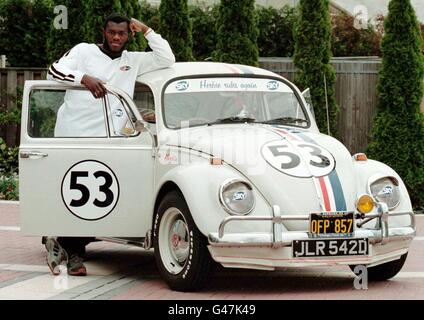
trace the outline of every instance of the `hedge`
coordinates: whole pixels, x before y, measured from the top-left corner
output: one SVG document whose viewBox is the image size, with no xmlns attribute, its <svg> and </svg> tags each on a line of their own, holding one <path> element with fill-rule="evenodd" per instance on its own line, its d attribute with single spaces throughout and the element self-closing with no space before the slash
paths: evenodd
<svg viewBox="0 0 424 320">
<path fill-rule="evenodd" d="M 300 0 L 299 7 L 300 13 L 296 25 L 294 33 L 295 39 L 295 45 L 294 64 L 299 69 L 295 77 L 295 82 L 303 89 L 310 88 L 311 98 L 315 113 L 316 121 L 320 131 L 337 137 L 337 116 L 338 108 L 335 97 L 335 87 L 336 75 L 334 69 L 330 64 L 331 52 L 331 25 L 328 0 Z"/>
<path fill-rule="evenodd" d="M 379 99 L 377 107 L 377 114 L 374 120 L 372 130 L 372 140 L 367 151 L 370 157 L 388 164 L 402 177 L 408 189 L 413 205 L 417 208 L 424 207 L 424 115 L 420 110 L 420 106 L 423 96 L 424 59 L 422 51 L 423 42 L 418 22 L 413 8 L 409 0 L 391 0 L 389 7 L 389 13 L 385 23 L 385 35 L 382 42 L 382 50 L 383 58 L 378 87 Z"/>
<path fill-rule="evenodd" d="M 257 16 L 255 13 L 254 0 L 241 0 L 237 1 L 229 0 L 221 0 L 219 7 L 218 17 L 216 22 L 217 38 L 216 50 L 212 54 L 214 61 L 221 61 L 256 66 L 258 66 L 258 62 L 259 54 L 257 41 L 259 33 L 257 21 Z"/>
<path fill-rule="evenodd" d="M 15 67 L 44 67 L 49 65 L 79 42 L 102 42 L 101 30 L 105 16 L 114 11 L 122 12 L 140 19 L 155 30 L 160 30 L 159 9 L 149 4 L 144 0 L 139 3 L 135 0 L 130 1 L 108 0 L 91 1 L 87 0 L 2 0 L 0 6 L 0 16 L 4 20 L 0 25 L 0 54 L 7 54 L 9 65 Z M 257 6 L 254 11 L 254 18 L 257 22 L 258 33 L 257 38 L 257 45 L 260 56 L 265 57 L 277 56 L 282 57 L 292 57 L 294 52 L 293 28 L 297 15 L 297 10 L 288 6 L 280 9 Z M 381 39 L 382 31 L 375 31 L 371 27 L 365 30 L 358 30 L 353 27 L 353 18 L 341 15 L 333 19 L 332 45 L 334 56 L 371 55 L 379 55 L 378 47 Z M 219 9 L 219 5 L 202 7 L 194 6 L 188 6 L 188 14 L 192 24 L 192 52 L 195 60 L 203 60 L 212 56 L 218 42 L 216 29 Z M 53 23 L 58 14 L 53 13 L 53 8 L 58 5 L 65 5 L 68 10 L 68 29 L 55 29 Z M 136 38 L 132 40 L 129 46 L 129 50 L 143 50 L 147 45 L 141 34 L 137 34 Z M 188 34 L 180 37 L 186 45 L 191 42 Z M 242 3 L 237 1 L 228 1 L 233 6 Z M 174 43 L 175 51 L 181 51 Z M 169 36 L 172 41 L 174 36 Z M 17 27 L 16 21 L 20 22 Z"/>
</svg>

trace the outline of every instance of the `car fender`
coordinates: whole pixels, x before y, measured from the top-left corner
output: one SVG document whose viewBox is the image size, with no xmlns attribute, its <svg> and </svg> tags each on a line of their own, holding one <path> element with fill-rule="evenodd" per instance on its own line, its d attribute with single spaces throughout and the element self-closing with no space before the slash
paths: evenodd
<svg viewBox="0 0 424 320">
<path fill-rule="evenodd" d="M 368 194 L 368 182 L 371 177 L 381 177 L 386 176 L 395 178 L 399 181 L 400 197 L 400 201 L 398 206 L 389 212 L 413 212 L 412 206 L 406 186 L 401 178 L 392 168 L 381 162 L 373 160 L 368 160 L 366 161 L 353 161 L 354 169 L 355 170 L 357 197 L 363 194 Z M 407 216 L 399 216 L 389 218 L 389 226 L 392 227 L 410 225 L 410 218 Z M 377 213 L 375 209 L 373 213 Z M 369 224 L 364 225 L 368 226 Z"/>
<path fill-rule="evenodd" d="M 230 166 L 225 164 L 212 166 L 207 160 L 189 164 L 189 166 L 176 166 L 166 172 L 158 181 L 157 197 L 160 196 L 160 191 L 165 184 L 171 182 L 176 185 L 183 195 L 192 215 L 194 221 L 199 229 L 205 236 L 212 232 L 218 232 L 220 223 L 226 218 L 231 216 L 223 208 L 219 200 L 219 192 L 221 184 L 228 180 L 233 178 L 242 180 L 250 183 L 250 181 Z M 271 232 L 271 222 L 255 222 L 240 222 L 228 224 L 224 231 L 228 232 Z M 257 189 L 253 185 L 253 190 L 255 197 L 255 207 L 249 215 L 262 216 L 272 216 L 272 211 L 271 207 Z"/>
</svg>

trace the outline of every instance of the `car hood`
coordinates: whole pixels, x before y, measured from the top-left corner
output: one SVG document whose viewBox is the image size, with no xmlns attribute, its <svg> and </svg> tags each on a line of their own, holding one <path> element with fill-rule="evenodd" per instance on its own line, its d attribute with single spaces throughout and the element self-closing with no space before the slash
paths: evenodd
<svg viewBox="0 0 424 320">
<path fill-rule="evenodd" d="M 270 205 L 279 205 L 281 210 L 282 214 L 303 215 L 313 212 L 332 211 L 353 211 L 356 196 L 354 172 L 351 154 L 338 140 L 326 135 L 301 129 L 259 124 L 242 124 L 238 125 L 223 125 L 185 129 L 178 139 L 178 146 L 212 155 L 223 160 L 245 176 L 265 198 Z M 304 230 L 307 226 L 307 221 L 285 222 L 286 227 L 290 230 Z"/>
</svg>

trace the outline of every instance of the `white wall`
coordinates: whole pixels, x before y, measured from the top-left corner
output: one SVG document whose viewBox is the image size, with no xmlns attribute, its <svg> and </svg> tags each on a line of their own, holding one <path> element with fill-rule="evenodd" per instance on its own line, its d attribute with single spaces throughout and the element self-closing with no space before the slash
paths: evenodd
<svg viewBox="0 0 424 320">
<path fill-rule="evenodd" d="M 267 6 L 272 6 L 278 8 L 282 7 L 285 5 L 296 5 L 299 0 L 256 0 L 256 4 L 258 5 Z M 189 5 L 190 4 L 197 4 L 201 6 L 211 5 L 212 4 L 218 3 L 221 1 L 219 0 L 188 0 Z M 160 4 L 160 0 L 147 0 L 147 2 L 152 4 L 153 5 L 158 5 Z M 236 1 L 238 0 L 233 0 Z"/>
</svg>

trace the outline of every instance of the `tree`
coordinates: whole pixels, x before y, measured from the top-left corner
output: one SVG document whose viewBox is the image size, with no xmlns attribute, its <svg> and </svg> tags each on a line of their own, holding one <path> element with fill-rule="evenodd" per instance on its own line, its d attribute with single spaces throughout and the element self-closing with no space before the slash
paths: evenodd
<svg viewBox="0 0 424 320">
<path fill-rule="evenodd" d="M 10 66 L 15 67 L 43 67 L 47 66 L 45 36 L 48 32 L 53 11 L 50 11 L 48 4 L 43 0 L 1 0 L 0 5 L 0 54 L 6 54 Z"/>
<path fill-rule="evenodd" d="M 215 49 L 216 41 L 216 36 L 217 38 L 215 27 L 218 10 L 218 6 L 214 5 L 216 6 L 210 7 L 202 8 L 198 6 L 189 6 L 189 14 L 192 21 L 194 27 L 192 32 L 193 40 L 193 53 L 196 60 L 204 60 L 211 57 L 212 53 Z"/>
<path fill-rule="evenodd" d="M 385 34 L 382 41 L 382 53 L 383 57 L 382 68 L 379 75 L 379 82 L 378 86 L 379 100 L 377 107 L 377 114 L 374 119 L 371 135 L 372 141 L 368 147 L 369 156 L 385 163 L 392 167 L 404 180 L 410 194 L 411 200 L 416 207 L 424 207 L 424 116 L 420 111 L 420 105 L 423 95 L 424 59 L 421 51 L 423 42 L 418 22 L 413 8 L 409 0 L 390 0 L 388 16 L 385 21 Z"/>
<path fill-rule="evenodd" d="M 336 118 L 338 110 L 335 98 L 335 85 L 336 77 L 334 69 L 330 64 L 331 52 L 331 21 L 329 11 L 329 0 L 300 0 L 299 7 L 299 15 L 294 29 L 295 47 L 294 62 L 298 70 L 295 81 L 303 89 L 310 88 L 312 102 L 315 109 L 315 114 L 317 123 L 320 130 L 326 133 L 329 131 L 332 135 L 337 135 L 337 122 Z"/>
<path fill-rule="evenodd" d="M 99 0 L 93 1 L 85 0 L 81 9 L 86 14 L 82 26 L 82 34 L 85 42 L 93 43 L 103 43 L 103 38 L 102 31 L 104 26 L 104 22 L 107 16 L 115 12 L 128 16 L 129 18 L 133 17 L 137 19 L 141 19 L 141 10 L 139 2 L 136 0 Z M 145 43 L 142 35 L 138 33 L 135 37 L 131 37 L 127 46 L 128 51 L 141 50 L 145 48 Z"/>
<path fill-rule="evenodd" d="M 155 30 L 159 30 L 159 10 L 157 7 L 153 6 L 146 1 L 147 0 L 143 0 L 140 2 L 141 14 L 141 19 L 144 23 L 150 27 Z"/>
<path fill-rule="evenodd" d="M 255 0 L 240 0 L 236 1 L 230 0 L 221 0 L 217 22 L 217 45 L 216 50 L 213 55 L 215 61 L 244 64 L 254 66 L 258 66 L 258 62 L 259 54 L 257 42 L 259 33 L 257 23 L 257 17 L 255 13 Z"/>
<path fill-rule="evenodd" d="M 381 56 L 380 48 L 382 36 L 382 32 L 380 33 L 370 22 L 366 29 L 360 29 L 355 27 L 355 18 L 352 16 L 345 13 L 341 13 L 333 16 L 332 51 L 334 56 L 342 57 L 353 56 Z"/>
<path fill-rule="evenodd" d="M 187 0 L 162 0 L 159 9 L 159 16 L 160 22 L 159 31 L 164 38 L 168 41 L 176 57 L 176 61 L 190 61 L 194 60 L 192 49 L 193 45 L 192 36 L 192 24 L 189 18 Z"/>
<path fill-rule="evenodd" d="M 50 24 L 50 29 L 47 40 L 47 59 L 49 64 L 50 64 L 57 60 L 74 46 L 82 41 L 82 34 L 81 21 L 84 21 L 85 16 L 83 10 L 81 10 L 84 0 L 52 0 L 52 13 L 54 8 L 58 8 L 57 14 Z M 63 14 L 65 15 L 67 24 L 61 19 Z M 66 6 L 66 11 L 63 11 L 63 7 L 58 6 Z"/>
<path fill-rule="evenodd" d="M 258 15 L 258 24 L 260 27 L 259 32 L 258 43 L 259 53 L 261 57 L 289 57 L 293 56 L 294 48 L 293 29 L 296 18 L 296 9 L 288 6 L 278 9 L 271 7 L 263 7 L 259 6 L 256 10 Z"/>
</svg>

